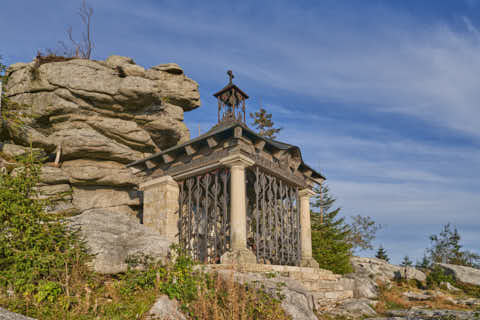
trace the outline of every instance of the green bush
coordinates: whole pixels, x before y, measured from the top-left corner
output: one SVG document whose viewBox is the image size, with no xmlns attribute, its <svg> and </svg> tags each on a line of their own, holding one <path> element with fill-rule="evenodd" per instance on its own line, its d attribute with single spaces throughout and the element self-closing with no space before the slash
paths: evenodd
<svg viewBox="0 0 480 320">
<path fill-rule="evenodd" d="M 36 188 L 41 167 L 31 152 L 27 157 L 18 159 L 22 170 L 16 170 L 16 175 L 0 174 L 0 287 L 4 289 L 12 289 L 16 292 L 21 293 L 33 294 L 41 300 L 46 298 L 53 299 L 58 295 L 58 290 L 52 288 L 64 288 L 63 283 L 65 279 L 65 272 L 80 259 L 88 258 L 84 245 L 78 239 L 76 233 L 68 230 L 64 222 L 54 216 L 46 214 L 44 209 L 48 202 L 44 200 L 38 200 Z M 51 292 L 45 295 L 46 290 Z"/>
<path fill-rule="evenodd" d="M 455 280 L 452 275 L 447 274 L 444 269 L 439 266 L 434 266 L 434 267 L 427 276 L 426 281 L 427 287 L 430 288 L 438 287 L 443 282 L 448 282 L 452 284 L 453 285 L 455 285 Z"/>
<path fill-rule="evenodd" d="M 198 267 L 190 257 L 174 246 L 175 258 L 172 262 L 165 264 L 154 261 L 148 257 L 140 255 L 128 258 L 129 270 L 121 277 L 120 291 L 124 295 L 130 295 L 141 290 L 152 289 L 157 292 L 167 295 L 172 299 L 179 301 L 182 311 L 192 319 L 288 319 L 281 307 L 281 296 L 279 292 L 270 294 L 252 285 L 241 285 L 233 281 L 233 277 L 225 280 L 213 273 L 206 273 Z M 142 264 L 144 268 L 137 268 Z"/>
<path fill-rule="evenodd" d="M 123 293 L 128 293 L 140 289 L 156 288 L 162 293 L 168 295 L 170 299 L 175 299 L 181 302 L 183 308 L 185 308 L 187 304 L 198 298 L 198 288 L 204 283 L 204 274 L 194 269 L 195 264 L 193 260 L 183 253 L 176 247 L 172 247 L 173 251 L 176 252 L 176 259 L 171 263 L 165 265 L 155 261 L 150 257 L 142 255 L 131 256 L 127 261 L 129 266 L 128 271 L 120 277 L 124 282 L 121 289 Z M 139 265 L 145 266 L 139 269 Z"/>
</svg>

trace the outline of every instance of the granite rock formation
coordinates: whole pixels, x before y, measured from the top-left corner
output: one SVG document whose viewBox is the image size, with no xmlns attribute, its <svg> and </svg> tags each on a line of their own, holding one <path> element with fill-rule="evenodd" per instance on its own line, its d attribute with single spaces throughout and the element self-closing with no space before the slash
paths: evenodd
<svg viewBox="0 0 480 320">
<path fill-rule="evenodd" d="M 48 158 L 43 165 L 39 189 L 41 196 L 55 200 L 49 210 L 53 213 L 65 213 L 76 216 L 75 221 L 87 223 L 85 235 L 99 262 L 95 269 L 109 272 L 101 261 L 114 261 L 111 273 L 125 268 L 119 261 L 125 252 L 132 253 L 136 249 L 112 247 L 110 258 L 99 245 L 110 243 L 123 232 L 137 234 L 134 217 L 141 228 L 141 199 L 137 191 L 138 179 L 124 165 L 188 140 L 189 131 L 183 121 L 184 113 L 200 106 L 198 84 L 187 77 L 179 66 L 173 63 L 159 65 L 146 69 L 138 65 L 130 58 L 113 55 L 104 61 L 81 59 L 65 59 L 61 61 L 35 60 L 29 63 L 18 63 L 10 66 L 7 71 L 8 81 L 5 87 L 5 95 L 13 105 L 16 116 L 24 123 L 20 126 L 13 121 L 3 121 L 0 130 L 0 166 L 3 171 L 14 173 L 16 166 L 14 158 L 26 152 L 31 144 L 39 155 Z M 100 219 L 102 214 L 114 221 L 128 220 L 128 228 L 121 232 L 117 223 L 108 223 Z M 94 227 L 91 219 L 99 219 L 103 222 Z M 60 154 L 59 163 L 53 163 Z M 143 241 L 148 248 L 150 241 Z M 138 249 L 142 243 L 136 243 Z"/>
<path fill-rule="evenodd" d="M 437 265 L 444 269 L 446 273 L 452 275 L 458 281 L 469 284 L 473 285 L 480 286 L 480 270 L 474 268 L 463 266 L 448 264 L 438 263 Z"/>
<path fill-rule="evenodd" d="M 426 280 L 426 275 L 419 270 L 413 267 L 403 267 L 390 264 L 384 260 L 375 258 L 351 257 L 350 261 L 354 269 L 356 277 L 363 275 L 374 280 L 378 280 L 382 282 L 387 283 L 393 280 L 401 278 L 414 279 L 423 282 Z"/>
</svg>

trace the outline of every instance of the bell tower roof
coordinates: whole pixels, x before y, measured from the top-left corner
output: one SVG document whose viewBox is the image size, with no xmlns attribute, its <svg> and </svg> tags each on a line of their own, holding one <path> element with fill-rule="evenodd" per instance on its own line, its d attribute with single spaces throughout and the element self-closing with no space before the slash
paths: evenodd
<svg viewBox="0 0 480 320">
<path fill-rule="evenodd" d="M 245 104 L 245 100 L 249 98 L 249 96 L 237 86 L 233 82 L 234 75 L 232 71 L 228 69 L 227 74 L 229 77 L 229 83 L 222 89 L 213 95 L 213 96 L 217 98 L 218 104 L 218 123 L 226 122 L 239 121 L 245 123 L 246 121 Z"/>
</svg>

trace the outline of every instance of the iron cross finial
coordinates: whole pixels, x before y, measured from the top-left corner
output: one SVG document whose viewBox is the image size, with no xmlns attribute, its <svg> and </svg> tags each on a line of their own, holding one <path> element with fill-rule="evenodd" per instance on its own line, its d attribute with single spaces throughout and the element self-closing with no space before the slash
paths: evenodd
<svg viewBox="0 0 480 320">
<path fill-rule="evenodd" d="M 227 74 L 229 77 L 229 84 L 232 84 L 232 81 L 234 77 L 232 70 L 228 70 L 227 73 Z"/>
</svg>

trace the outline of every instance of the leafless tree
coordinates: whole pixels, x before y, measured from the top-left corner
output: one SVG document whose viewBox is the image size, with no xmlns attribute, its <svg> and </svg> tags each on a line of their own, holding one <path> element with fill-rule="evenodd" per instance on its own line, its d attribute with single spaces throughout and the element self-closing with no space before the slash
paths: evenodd
<svg viewBox="0 0 480 320">
<path fill-rule="evenodd" d="M 85 0 L 83 0 L 81 6 L 78 11 L 78 15 L 80 16 L 82 23 L 85 29 L 82 33 L 82 36 L 80 41 L 75 40 L 73 36 L 73 29 L 70 25 L 67 30 L 67 35 L 71 45 L 67 45 L 64 41 L 59 41 L 59 44 L 63 52 L 64 56 L 77 57 L 81 58 L 90 59 L 91 55 L 94 45 L 92 39 L 91 32 L 93 9 L 89 6 Z"/>
</svg>

